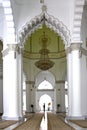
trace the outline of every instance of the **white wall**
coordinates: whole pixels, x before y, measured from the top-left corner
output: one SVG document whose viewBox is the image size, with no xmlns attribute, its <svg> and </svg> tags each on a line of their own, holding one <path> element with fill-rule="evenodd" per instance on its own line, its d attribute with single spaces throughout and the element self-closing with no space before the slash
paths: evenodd
<svg viewBox="0 0 87 130">
<path fill-rule="evenodd" d="M 56 86 L 56 105 L 59 104 L 60 104 L 59 110 L 56 111 L 59 112 L 65 112 L 65 84 L 63 83 L 57 83 Z"/>
</svg>

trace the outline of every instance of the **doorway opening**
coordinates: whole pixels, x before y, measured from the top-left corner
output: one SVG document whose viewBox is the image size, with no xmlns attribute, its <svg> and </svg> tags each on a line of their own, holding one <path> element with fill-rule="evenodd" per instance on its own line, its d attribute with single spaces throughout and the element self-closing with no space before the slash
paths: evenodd
<svg viewBox="0 0 87 130">
<path fill-rule="evenodd" d="M 44 111 L 43 105 L 45 104 L 45 111 L 51 111 L 52 109 L 52 100 L 50 96 L 46 94 L 45 94 L 41 96 L 39 102 L 40 110 L 43 111 Z"/>
</svg>

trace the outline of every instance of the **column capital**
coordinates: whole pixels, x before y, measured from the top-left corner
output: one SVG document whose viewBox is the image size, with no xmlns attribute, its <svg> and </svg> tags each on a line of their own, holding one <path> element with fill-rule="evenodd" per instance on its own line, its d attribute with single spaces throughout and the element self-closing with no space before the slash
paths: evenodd
<svg viewBox="0 0 87 130">
<path fill-rule="evenodd" d="M 23 47 L 19 46 L 19 44 L 7 44 L 8 47 L 4 50 L 2 51 L 3 57 L 7 55 L 9 51 L 19 52 L 18 53 L 18 54 L 22 54 L 23 52 Z"/>
<path fill-rule="evenodd" d="M 18 44 L 8 44 L 7 47 L 8 45 L 8 50 L 11 51 L 16 51 L 14 52 L 18 51 L 18 47 L 19 49 Z"/>
<path fill-rule="evenodd" d="M 66 50 L 66 54 L 72 53 L 71 52 L 71 47 L 67 47 Z"/>
<path fill-rule="evenodd" d="M 81 48 L 82 43 L 71 43 L 71 47 L 70 45 L 72 51 L 75 50 L 80 50 Z"/>
<path fill-rule="evenodd" d="M 20 54 L 21 52 L 21 55 L 23 51 L 23 47 L 18 44 L 9 44 L 7 45 L 9 50 L 10 51 L 14 51 L 19 53 Z"/>
<path fill-rule="evenodd" d="M 68 54 L 72 52 L 73 50 L 77 50 L 81 51 L 81 47 L 82 43 L 71 43 L 71 45 L 70 46 L 66 48 L 66 54 Z"/>
</svg>

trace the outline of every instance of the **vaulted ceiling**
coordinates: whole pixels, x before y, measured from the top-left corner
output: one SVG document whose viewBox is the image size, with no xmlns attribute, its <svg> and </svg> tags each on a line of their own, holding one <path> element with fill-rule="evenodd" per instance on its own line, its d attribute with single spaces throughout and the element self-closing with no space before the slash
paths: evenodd
<svg viewBox="0 0 87 130">
<path fill-rule="evenodd" d="M 50 29 L 45 26 L 47 25 L 43 25 L 43 27 L 34 32 L 27 40 L 24 47 L 24 57 L 32 59 L 36 59 L 40 57 L 39 51 L 40 51 L 41 48 L 42 50 L 42 39 L 44 36 L 44 34 L 47 39 L 47 48 L 49 51 L 49 57 L 52 59 L 60 58 L 65 57 L 65 50 L 63 41 L 60 36 L 57 36 L 59 35 Z"/>
</svg>

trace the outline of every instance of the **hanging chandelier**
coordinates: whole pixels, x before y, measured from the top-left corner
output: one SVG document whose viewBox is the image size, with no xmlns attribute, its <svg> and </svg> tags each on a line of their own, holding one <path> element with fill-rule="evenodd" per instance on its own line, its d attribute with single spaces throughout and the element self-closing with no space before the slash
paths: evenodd
<svg viewBox="0 0 87 130">
<path fill-rule="evenodd" d="M 42 45 L 42 49 L 39 51 L 40 55 L 40 60 L 35 63 L 36 67 L 42 70 L 44 70 L 44 71 L 49 69 L 53 67 L 54 63 L 54 62 L 50 60 L 48 54 L 49 54 L 49 50 L 47 49 L 47 45 L 48 39 L 45 35 L 45 31 L 44 34 L 42 38 L 41 39 Z"/>
</svg>

